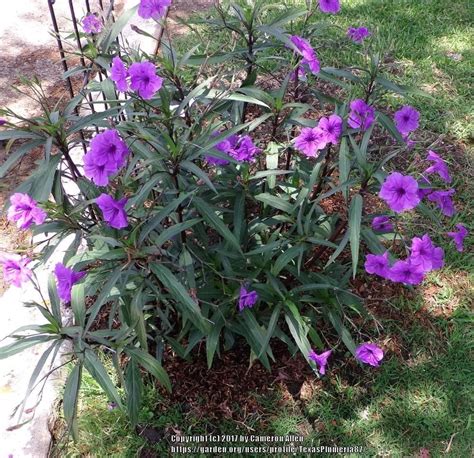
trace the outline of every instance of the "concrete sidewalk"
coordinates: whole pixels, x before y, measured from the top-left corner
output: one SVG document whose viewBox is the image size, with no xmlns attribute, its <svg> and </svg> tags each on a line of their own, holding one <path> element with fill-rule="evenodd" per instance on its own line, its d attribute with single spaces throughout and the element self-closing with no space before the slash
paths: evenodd
<svg viewBox="0 0 474 458">
<path fill-rule="evenodd" d="M 50 94 L 58 89 L 65 94 L 61 65 L 55 39 L 50 33 L 51 25 L 47 0 L 28 0 L 4 4 L 0 18 L 0 36 L 2 43 L 0 58 L 3 64 L 0 68 L 0 106 L 7 106 L 24 117 L 31 117 L 39 114 L 37 107 L 29 97 L 19 95 L 11 86 L 19 82 L 19 76 L 31 77 L 35 75 L 43 82 L 45 93 Z M 16 429 L 18 418 L 10 418 L 13 408 L 23 400 L 31 375 L 39 359 L 50 343 L 46 343 L 26 350 L 12 357 L 0 361 L 0 457 L 43 458 L 48 456 L 51 440 L 49 423 L 63 378 L 58 374 L 51 376 L 46 384 L 39 403 L 36 395 L 30 397 L 25 407 L 27 414 L 21 419 L 31 421 Z M 27 324 L 41 324 L 46 321 L 37 309 L 24 307 L 24 302 L 41 299 L 30 283 L 21 288 L 10 287 L 0 298 L 2 317 L 0 321 L 0 340 L 16 329 Z M 130 46 L 152 53 L 156 45 L 154 41 L 134 32 L 128 25 L 123 33 Z M 55 8 L 60 30 L 71 30 L 68 0 L 56 0 Z M 45 267 L 37 271 L 43 294 L 47 297 L 48 276 L 62 257 L 60 248 Z M 135 17 L 129 22 L 153 35 L 159 32 L 155 23 Z M 115 1 L 117 11 L 137 5 L 138 0 Z M 5 240 L 9 235 L 0 231 L 0 249 L 14 248 L 10 240 Z M 85 2 L 75 2 L 77 16 L 82 17 L 86 10 L 79 7 Z M 5 159 L 0 146 L 0 164 Z M 90 0 L 92 12 L 97 0 Z M 11 342 L 7 338 L 0 345 L 3 346 Z M 61 363 L 58 357 L 53 367 Z M 81 156 L 76 160 L 81 163 Z M 64 248 L 69 245 L 65 241 Z"/>
</svg>

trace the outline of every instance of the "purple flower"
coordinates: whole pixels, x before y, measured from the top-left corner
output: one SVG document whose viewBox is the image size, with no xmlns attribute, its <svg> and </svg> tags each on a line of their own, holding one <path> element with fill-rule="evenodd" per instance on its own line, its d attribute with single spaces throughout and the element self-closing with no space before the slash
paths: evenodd
<svg viewBox="0 0 474 458">
<path fill-rule="evenodd" d="M 356 348 L 356 358 L 360 361 L 366 364 L 376 367 L 380 366 L 380 362 L 383 358 L 384 354 L 383 350 L 376 345 L 371 343 L 364 343 Z"/>
<path fill-rule="evenodd" d="M 354 99 L 350 104 L 350 110 L 348 118 L 348 125 L 351 127 L 356 129 L 359 128 L 364 131 L 370 128 L 373 123 L 375 119 L 375 112 L 374 108 L 366 104 L 364 100 L 360 99 Z"/>
<path fill-rule="evenodd" d="M 7 217 L 9 221 L 16 222 L 18 228 L 23 229 L 29 228 L 33 223 L 38 225 L 43 223 L 47 216 L 46 212 L 36 205 L 38 203 L 27 194 L 19 193 L 15 193 L 10 198 L 11 205 L 8 210 Z"/>
<path fill-rule="evenodd" d="M 164 16 L 166 12 L 166 8 L 171 5 L 171 0 L 140 0 L 140 3 L 138 11 L 139 16 L 145 19 L 153 18 L 153 19 L 157 20 Z"/>
<path fill-rule="evenodd" d="M 318 157 L 318 151 L 324 148 L 327 143 L 325 139 L 325 133 L 318 127 L 314 128 L 303 128 L 299 136 L 295 138 L 294 144 L 296 149 L 297 149 L 303 154 L 308 157 Z"/>
<path fill-rule="evenodd" d="M 426 160 L 431 162 L 432 160 L 433 164 L 425 170 L 425 173 L 431 174 L 432 173 L 436 173 L 447 183 L 451 183 L 452 179 L 449 173 L 448 167 L 446 163 L 435 151 L 429 150 Z"/>
<path fill-rule="evenodd" d="M 130 153 L 126 144 L 121 138 L 118 132 L 114 129 L 109 129 L 95 136 L 90 143 L 90 149 L 84 157 L 84 167 L 85 175 L 97 185 L 104 186 L 108 184 L 108 178 L 119 170 L 125 163 L 126 156 Z"/>
<path fill-rule="evenodd" d="M 128 198 L 123 198 L 117 201 L 110 196 L 104 193 L 102 193 L 96 200 L 96 202 L 103 214 L 103 216 L 108 225 L 113 228 L 120 229 L 128 226 L 127 214 L 124 208 L 127 202 Z"/>
<path fill-rule="evenodd" d="M 418 191 L 418 195 L 420 199 L 420 200 L 431 193 L 432 192 L 431 183 L 426 177 L 422 177 L 418 182 L 419 187 Z M 421 186 L 426 186 L 422 188 Z"/>
<path fill-rule="evenodd" d="M 115 82 L 117 90 L 121 92 L 126 92 L 128 89 L 128 84 L 127 79 L 128 75 L 128 71 L 123 61 L 118 57 L 114 57 L 112 61 L 111 71 L 110 72 L 110 76 L 111 80 Z"/>
<path fill-rule="evenodd" d="M 0 126 L 2 126 L 6 124 L 7 122 L 5 119 L 1 118 L 0 119 Z"/>
<path fill-rule="evenodd" d="M 322 131 L 324 136 L 324 140 L 328 143 L 332 143 L 334 145 L 338 144 L 342 131 L 342 118 L 335 114 L 328 117 L 330 118 L 323 117 L 319 120 L 318 124 L 318 128 Z"/>
<path fill-rule="evenodd" d="M 303 64 L 307 64 L 313 74 L 319 73 L 320 69 L 320 63 L 317 57 L 316 53 L 307 40 L 298 36 L 294 35 L 289 37 L 290 39 L 297 49 L 303 58 L 301 62 Z M 304 74 L 304 70 L 298 67 L 297 72 L 301 70 Z"/>
<path fill-rule="evenodd" d="M 116 403 L 112 401 L 107 404 L 107 408 L 110 412 L 111 411 L 117 408 L 118 407 L 117 403 Z"/>
<path fill-rule="evenodd" d="M 319 355 L 313 350 L 311 349 L 309 353 L 308 357 L 314 361 L 318 367 L 319 373 L 323 376 L 326 372 L 326 367 L 329 356 L 332 354 L 332 350 L 329 350 L 324 352 Z"/>
<path fill-rule="evenodd" d="M 444 263 L 444 252 L 442 248 L 434 246 L 428 234 L 424 234 L 421 238 L 417 237 L 413 238 L 412 242 L 410 258 L 410 262 L 421 267 L 424 273 L 432 270 L 441 268 Z"/>
<path fill-rule="evenodd" d="M 83 18 L 82 21 L 82 26 L 84 30 L 87 34 L 95 34 L 100 33 L 103 27 L 103 25 L 101 21 L 93 14 L 89 14 Z"/>
<path fill-rule="evenodd" d="M 115 162 L 106 162 L 102 164 L 97 161 L 98 155 L 89 151 L 83 158 L 84 162 L 84 169 L 86 177 L 90 178 L 97 186 L 107 186 L 109 181 L 110 176 L 117 172 L 117 167 Z"/>
<path fill-rule="evenodd" d="M 393 232 L 394 228 L 393 224 L 389 221 L 391 220 L 386 216 L 376 216 L 372 221 L 372 229 L 375 231 L 380 233 Z"/>
<path fill-rule="evenodd" d="M 366 260 L 364 265 L 366 272 L 370 274 L 374 274 L 382 277 L 387 279 L 390 268 L 389 263 L 389 254 L 387 250 L 384 254 L 380 255 L 369 254 L 366 256 Z"/>
<path fill-rule="evenodd" d="M 462 224 L 458 223 L 455 227 L 456 227 L 458 231 L 456 232 L 449 232 L 446 234 L 450 237 L 452 237 L 458 251 L 462 252 L 464 248 L 463 246 L 464 240 L 467 236 L 468 235 L 468 231 L 466 227 Z"/>
<path fill-rule="evenodd" d="M 255 146 L 250 136 L 246 135 L 239 139 L 238 144 L 235 146 L 230 148 L 228 152 L 230 156 L 231 156 L 238 161 L 243 162 L 249 162 L 254 161 L 254 157 L 259 154 L 263 150 Z"/>
<path fill-rule="evenodd" d="M 242 286 L 240 289 L 239 295 L 239 299 L 238 304 L 239 312 L 242 312 L 245 308 L 249 308 L 253 307 L 258 300 L 258 295 L 256 291 L 251 291 Z"/>
<path fill-rule="evenodd" d="M 365 27 L 361 27 L 357 28 L 353 27 L 350 27 L 347 31 L 347 36 L 354 42 L 359 44 L 363 42 L 363 40 L 371 35 L 370 31 Z"/>
<path fill-rule="evenodd" d="M 54 272 L 57 280 L 57 286 L 58 294 L 60 298 L 63 302 L 71 302 L 71 292 L 73 285 L 82 279 L 86 274 L 85 272 L 77 272 L 70 268 L 68 268 L 61 263 L 56 264 Z"/>
<path fill-rule="evenodd" d="M 148 100 L 152 98 L 158 90 L 162 87 L 163 79 L 157 75 L 155 66 L 151 62 L 133 63 L 129 69 L 129 74 L 131 78 L 130 87 L 140 95 L 143 99 Z"/>
<path fill-rule="evenodd" d="M 231 135 L 215 145 L 214 148 L 219 152 L 228 154 L 231 149 L 235 148 L 237 144 L 239 139 L 237 135 Z M 213 165 L 220 166 L 224 166 L 229 164 L 229 161 L 221 158 L 210 155 L 206 155 L 205 158 L 208 163 Z M 216 131 L 210 135 L 214 137 L 220 135 L 221 133 Z"/>
<path fill-rule="evenodd" d="M 417 129 L 419 125 L 419 119 L 420 115 L 417 110 L 410 106 L 406 105 L 396 112 L 394 116 L 395 123 L 397 128 L 401 134 L 407 134 Z"/>
<path fill-rule="evenodd" d="M 451 196 L 456 193 L 455 189 L 450 189 L 445 191 L 434 191 L 428 195 L 428 199 L 433 202 L 437 203 L 439 207 L 444 215 L 450 217 L 455 214 L 455 210 L 453 202 Z"/>
<path fill-rule="evenodd" d="M 394 265 L 389 269 L 388 274 L 388 278 L 393 281 L 412 285 L 416 285 L 422 282 L 424 278 L 424 273 L 423 268 L 419 265 L 412 262 L 410 258 L 406 260 L 400 260 L 394 263 Z"/>
<path fill-rule="evenodd" d="M 15 254 L 4 254 L 0 253 L 0 262 L 3 267 L 3 274 L 5 282 L 13 285 L 19 287 L 30 279 L 32 275 L 32 271 L 26 266 L 32 261 L 28 257 Z"/>
<path fill-rule="evenodd" d="M 398 213 L 415 208 L 421 200 L 418 194 L 418 183 L 412 176 L 405 176 L 398 172 L 394 172 L 387 177 L 382 185 L 378 196 L 385 200 L 386 202 L 392 210 Z"/>
<path fill-rule="evenodd" d="M 327 13 L 331 13 L 335 14 L 339 12 L 340 10 L 340 1 L 338 0 L 319 0 L 319 7 L 322 12 Z"/>
</svg>

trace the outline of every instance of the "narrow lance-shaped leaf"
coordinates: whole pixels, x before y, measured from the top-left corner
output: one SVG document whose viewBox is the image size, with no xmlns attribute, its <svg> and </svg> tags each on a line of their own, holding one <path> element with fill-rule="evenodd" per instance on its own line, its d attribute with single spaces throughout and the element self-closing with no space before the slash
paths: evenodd
<svg viewBox="0 0 474 458">
<path fill-rule="evenodd" d="M 110 378 L 105 368 L 101 362 L 93 351 L 89 349 L 85 349 L 84 358 L 84 364 L 86 369 L 97 382 L 101 387 L 107 395 L 111 401 L 115 402 L 118 406 L 122 407 L 122 402 L 120 397 L 116 389 L 114 384 Z"/>
<path fill-rule="evenodd" d="M 68 428 L 71 432 L 75 440 L 77 440 L 77 431 L 76 420 L 78 397 L 81 382 L 82 368 L 82 364 L 77 364 L 70 373 L 66 382 L 63 398 L 63 409 L 64 415 Z"/>
<path fill-rule="evenodd" d="M 126 403 L 128 415 L 132 425 L 135 426 L 138 422 L 140 408 L 142 399 L 143 385 L 142 379 L 138 365 L 135 359 L 131 358 L 127 365 L 125 372 L 125 384 L 127 395 Z"/>
<path fill-rule="evenodd" d="M 349 221 L 350 241 L 352 257 L 353 275 L 354 279 L 356 275 L 359 253 L 361 224 L 363 204 L 363 199 L 361 195 L 357 194 L 352 200 L 350 207 L 349 214 Z"/>
</svg>

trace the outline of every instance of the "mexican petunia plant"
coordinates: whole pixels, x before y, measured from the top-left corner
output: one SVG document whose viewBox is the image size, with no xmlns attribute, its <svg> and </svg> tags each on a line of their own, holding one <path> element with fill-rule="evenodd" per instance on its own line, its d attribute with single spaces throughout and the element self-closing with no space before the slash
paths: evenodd
<svg viewBox="0 0 474 458">
<path fill-rule="evenodd" d="M 181 54 L 167 38 L 166 9 L 172 1 L 141 0 L 140 5 L 126 12 L 114 23 L 103 23 L 96 13 L 82 19 L 89 75 L 101 75 L 85 85 L 79 95 L 51 108 L 33 82 L 31 87 L 44 110 L 44 115 L 27 120 L 4 108 L 0 139 L 9 141 L 8 148 L 23 140 L 0 167 L 2 177 L 35 147 L 44 149 L 30 177 L 12 194 L 6 216 L 15 225 L 36 235 L 34 249 L 27 256 L 5 252 L 0 258 L 6 280 L 16 286 L 32 281 L 38 289 L 34 269 L 43 268 L 54 253 L 61 257 L 51 272 L 48 300 L 36 304 L 48 322 L 16 333 L 14 342 L 0 350 L 2 358 L 39 343 L 47 344 L 43 365 L 67 340 L 72 367 L 64 392 L 64 414 L 73 431 L 82 372 L 85 368 L 98 381 L 114 406 L 126 409 L 132 422 L 137 422 L 144 370 L 152 374 L 169 391 L 172 387 L 163 366 L 170 352 L 188 359 L 197 346 L 205 347 L 209 369 L 220 353 L 245 342 L 251 363 L 258 360 L 269 369 L 274 358 L 273 341 L 282 340 L 292 353 L 299 351 L 318 376 L 329 374 L 335 357 L 354 357 L 361 363 L 377 367 L 385 354 L 374 342 L 364 342 L 350 317 L 356 314 L 369 317 L 361 299 L 351 291 L 351 281 L 358 275 L 406 285 L 418 285 L 430 271 L 443 267 L 444 254 L 427 232 L 405 241 L 402 214 L 419 210 L 432 216 L 437 225 L 444 214 L 447 222 L 456 211 L 447 162 L 437 151 L 426 151 L 426 169 L 397 169 L 392 160 L 417 146 L 415 132 L 423 121 L 416 108 L 401 102 L 392 115 L 384 104 L 386 93 L 408 94 L 410 90 L 390 82 L 385 73 L 383 49 L 375 31 L 356 24 L 347 34 L 337 31 L 359 60 L 356 68 L 328 68 L 316 51 L 326 47 L 323 23 L 344 8 L 344 1 L 308 1 L 305 8 L 288 8 L 278 3 L 269 14 L 268 2 L 248 0 L 216 7 L 210 17 L 195 24 L 228 44 L 212 49 L 206 42 Z M 164 27 L 157 56 L 119 45 L 117 38 L 135 13 Z M 449 234 L 460 252 L 468 232 L 460 223 Z M 110 354 L 117 374 L 113 383 L 98 353 Z M 72 308 L 72 322 L 63 319 L 62 308 Z M 36 385 L 41 366 L 33 372 L 30 388 Z M 324 338 L 332 327 L 341 340 Z M 108 324 L 98 328 L 98 317 L 105 317 Z"/>
</svg>

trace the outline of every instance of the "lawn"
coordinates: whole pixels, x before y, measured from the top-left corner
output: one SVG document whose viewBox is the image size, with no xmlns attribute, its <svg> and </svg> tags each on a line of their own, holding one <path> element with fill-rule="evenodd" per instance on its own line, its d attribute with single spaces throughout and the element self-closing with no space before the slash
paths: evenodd
<svg viewBox="0 0 474 458">
<path fill-rule="evenodd" d="M 464 254 L 458 253 L 441 232 L 434 241 L 446 251 L 446 264 L 443 270 L 432 274 L 416 291 L 404 290 L 403 296 L 366 297 L 368 308 L 375 318 L 388 353 L 380 369 L 362 368 L 336 357 L 322 381 L 305 377 L 299 392 L 291 392 L 289 380 L 281 380 L 263 393 L 248 391 L 259 407 L 253 412 L 239 412 L 239 420 L 207 418 L 181 402 L 171 401 L 151 385 L 146 388 L 145 402 L 137 431 L 131 429 L 124 414 L 117 409 L 108 410 L 106 397 L 87 373 L 80 400 L 79 421 L 80 438 L 76 444 L 63 438 L 61 420 L 57 424 L 55 453 L 59 456 L 163 456 L 169 453 L 172 434 L 304 435 L 306 445 L 363 446 L 365 456 L 471 456 L 474 437 L 472 421 L 474 384 L 472 316 L 474 259 L 471 242 L 467 242 Z M 342 0 L 342 13 L 329 19 L 344 30 L 349 26 L 367 26 L 377 37 L 391 44 L 389 61 L 391 77 L 399 83 L 421 88 L 432 95 L 432 99 L 413 97 L 407 100 L 421 111 L 423 131 L 427 144 L 437 138 L 448 153 L 457 194 L 458 212 L 451 223 L 464 222 L 470 231 L 474 230 L 472 204 L 473 187 L 472 160 L 468 147 L 472 139 L 472 93 L 471 89 L 473 54 L 472 16 L 468 0 Z M 318 53 L 324 67 L 352 62 L 353 45 L 340 37 L 340 31 L 330 30 L 322 38 Z M 184 35 L 179 38 L 178 47 L 188 51 L 193 39 Z M 432 225 L 431 220 L 417 219 L 411 223 L 413 230 Z M 367 335 L 378 333 L 373 321 L 363 323 Z M 211 46 L 218 48 L 226 43 L 216 39 Z M 425 153 L 417 148 L 413 156 Z M 289 374 L 300 381 L 299 374 Z"/>
</svg>

